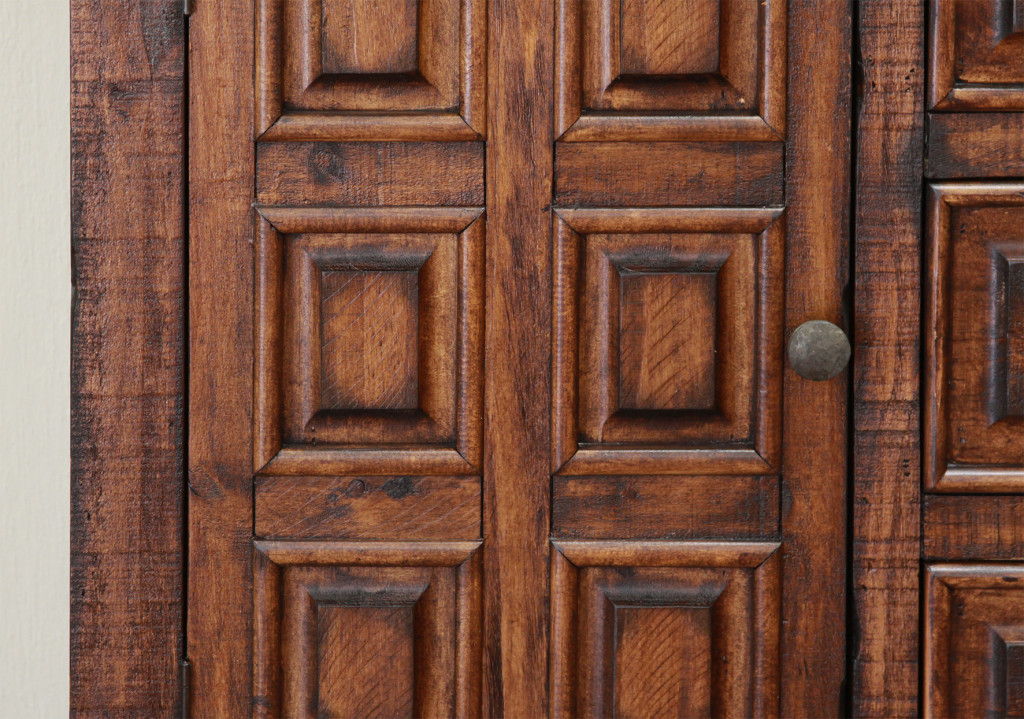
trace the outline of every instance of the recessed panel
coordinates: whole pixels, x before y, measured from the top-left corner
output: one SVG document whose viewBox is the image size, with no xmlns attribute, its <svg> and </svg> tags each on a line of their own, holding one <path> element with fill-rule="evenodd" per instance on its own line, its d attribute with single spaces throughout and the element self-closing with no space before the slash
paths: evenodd
<svg viewBox="0 0 1024 719">
<path fill-rule="evenodd" d="M 931 57 L 930 104 L 935 110 L 1024 110 L 1024 26 L 1021 19 L 1023 11 L 1020 0 L 934 0 L 931 4 L 932 34 L 930 46 Z"/>
<path fill-rule="evenodd" d="M 671 716 L 777 716 L 778 706 L 778 545 L 770 543 L 695 543 L 561 542 L 556 545 L 552 568 L 552 714 L 556 717 L 585 716 L 650 717 Z"/>
<path fill-rule="evenodd" d="M 265 139 L 385 139 L 462 140 L 478 138 L 483 125 L 485 36 L 485 6 L 482 0 L 262 0 L 259 4 L 257 89 L 259 134 Z"/>
<path fill-rule="evenodd" d="M 435 466 L 415 464 L 418 450 L 447 452 L 467 471 L 476 460 L 479 378 L 482 221 L 473 210 L 342 210 L 265 208 L 260 247 L 258 337 L 261 349 L 257 388 L 257 465 L 269 474 L 432 473 Z M 412 465 L 391 463 L 364 451 L 375 447 L 406 453 Z M 339 452 L 353 460 L 362 458 L 365 469 L 335 463 Z M 298 461 L 281 468 L 263 466 L 288 454 Z"/>
<path fill-rule="evenodd" d="M 695 469 L 695 461 L 714 468 L 693 473 L 755 473 L 772 467 L 777 431 L 774 416 L 778 403 L 782 238 L 774 213 L 762 211 L 659 211 L 565 210 L 557 227 L 556 288 L 556 374 L 562 379 L 556 401 L 556 445 L 563 450 L 561 470 L 569 474 L 644 473 L 650 461 L 658 462 L 656 472 L 685 474 Z M 723 453 L 715 458 L 705 452 L 717 449 Z"/>
<path fill-rule="evenodd" d="M 410 74 L 418 71 L 418 0 L 320 0 L 321 19 L 320 30 L 321 68 L 324 74 L 335 75 Z"/>
<path fill-rule="evenodd" d="M 720 68 L 720 0 L 621 0 L 620 25 L 620 70 L 623 75 L 655 76 L 692 75 L 717 73 Z"/>
<path fill-rule="evenodd" d="M 618 268 L 620 296 L 618 339 L 619 355 L 619 407 L 629 410 L 709 410 L 715 407 L 715 365 L 717 322 L 718 273 L 701 271 L 653 272 L 627 267 Z"/>
<path fill-rule="evenodd" d="M 326 409 L 415 409 L 418 405 L 417 397 L 418 377 L 419 272 L 376 270 L 325 270 L 320 273 L 320 382 L 321 406 Z"/>
<path fill-rule="evenodd" d="M 927 380 L 929 400 L 925 431 L 926 479 L 930 487 L 950 491 L 1018 491 L 1024 487 L 1024 275 L 1024 198 L 1018 185 L 939 185 L 932 190 L 928 313 L 926 346 L 928 350 Z"/>
<path fill-rule="evenodd" d="M 1024 683 L 1021 669 L 1024 664 L 1024 566 L 1017 564 L 962 565 L 946 564 L 928 566 L 926 578 L 925 668 L 925 715 L 937 717 L 966 717 L 970 716 L 1019 717 L 1024 709 Z"/>
<path fill-rule="evenodd" d="M 254 693 L 263 716 L 327 717 L 349 719 L 453 716 L 480 701 L 477 662 L 480 614 L 478 543 L 415 542 L 411 543 L 258 542 L 255 551 Z"/>
<path fill-rule="evenodd" d="M 317 604 L 316 613 L 317 683 L 318 717 L 378 717 L 382 719 L 413 717 L 414 683 L 415 603 L 379 606 L 346 605 L 325 602 Z"/>
<path fill-rule="evenodd" d="M 643 125 L 647 134 L 643 139 L 781 139 L 784 127 L 785 52 L 786 38 L 785 3 L 780 0 L 752 2 L 740 0 L 561 0 L 558 31 L 557 86 L 560 90 L 556 115 L 562 139 L 638 140 L 635 131 Z"/>
</svg>

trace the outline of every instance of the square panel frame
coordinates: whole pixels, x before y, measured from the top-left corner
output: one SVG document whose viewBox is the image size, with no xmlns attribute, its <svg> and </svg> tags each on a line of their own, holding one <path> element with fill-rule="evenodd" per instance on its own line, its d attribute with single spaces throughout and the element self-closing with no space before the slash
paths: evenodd
<svg viewBox="0 0 1024 719">
<path fill-rule="evenodd" d="M 725 696 L 724 703 L 732 709 L 723 715 L 777 717 L 779 712 L 781 606 L 781 545 L 776 542 L 730 542 L 670 541 L 648 542 L 598 541 L 558 541 L 552 543 L 550 575 L 551 587 L 551 656 L 565 659 L 550 664 L 551 717 L 565 719 L 580 715 L 606 715 L 608 667 L 600 665 L 612 648 L 592 631 L 585 635 L 587 607 L 595 608 L 585 590 L 600 584 L 600 576 L 587 578 L 588 573 L 605 569 L 678 569 L 683 576 L 687 571 L 725 569 L 738 578 L 742 575 L 749 587 L 749 594 L 730 599 L 731 608 L 746 604 L 751 624 L 742 630 L 750 633 L 750 675 L 746 684 L 747 697 Z M 647 599 L 656 599 L 640 577 L 633 593 Z M 678 592 L 662 590 L 662 600 L 678 602 Z"/>
<path fill-rule="evenodd" d="M 968 493 L 1003 493 L 1024 491 L 1024 458 L 1018 466 L 999 464 L 958 464 L 948 461 L 947 413 L 950 400 L 947 379 L 949 372 L 949 330 L 951 294 L 948 289 L 951 255 L 950 240 L 953 207 L 1024 206 L 1024 183 L 936 183 L 929 186 L 926 204 L 926 265 L 924 288 L 922 428 L 923 487 L 931 492 Z"/>
<path fill-rule="evenodd" d="M 781 453 L 781 424 L 783 288 L 785 217 L 781 208 L 675 208 L 607 209 L 557 209 L 554 219 L 554 279 L 552 377 L 552 471 L 561 475 L 695 474 L 715 475 L 742 474 L 771 474 L 778 469 Z M 600 233 L 645 234 L 657 233 L 751 234 L 754 245 L 754 293 L 756 349 L 750 369 L 753 387 L 761 388 L 751 396 L 752 421 L 749 447 L 709 443 L 678 446 L 669 443 L 642 445 L 585 444 L 581 439 L 579 411 L 582 393 L 578 373 L 581 327 L 578 291 L 580 246 L 585 235 Z"/>
<path fill-rule="evenodd" d="M 483 285 L 484 219 L 481 208 L 302 208 L 258 207 L 256 267 L 254 414 L 253 464 L 259 475 L 337 475 L 440 474 L 467 475 L 479 472 L 482 441 Z M 340 444 L 288 443 L 283 424 L 285 382 L 284 377 L 284 278 L 282 274 L 287 236 L 305 234 L 338 234 L 383 235 L 398 233 L 452 234 L 458 246 L 454 252 L 457 272 L 456 351 L 452 391 L 454 433 L 439 443 L 426 436 L 414 444 L 399 439 L 384 443 Z"/>
<path fill-rule="evenodd" d="M 331 0 L 258 0 L 256 36 L 256 137 L 261 140 L 409 140 L 432 141 L 480 140 L 486 133 L 486 0 L 422 0 L 425 6 L 419 9 L 418 73 L 321 76 L 318 44 L 320 13 L 312 10 Z M 444 46 L 445 33 L 439 24 L 446 21 L 445 13 L 457 15 L 457 46 Z M 309 108 L 289 109 L 288 102 L 290 97 L 306 97 Z M 305 36 L 290 18 L 294 15 L 306 21 Z M 293 40 L 302 52 L 285 52 Z M 335 98 L 339 92 L 346 101 L 339 106 Z"/>
<path fill-rule="evenodd" d="M 957 67 L 962 61 L 958 47 L 958 4 L 963 0 L 929 0 L 929 24 L 930 40 L 928 53 L 929 79 L 927 83 L 927 105 L 929 109 L 939 111 L 1024 111 L 1024 77 L 1018 82 L 1005 83 L 985 82 L 958 82 L 957 77 Z M 1003 4 L 998 0 L 968 0 L 979 5 L 983 2 L 991 4 L 993 12 L 998 12 L 996 5 Z"/>
<path fill-rule="evenodd" d="M 288 580 L 289 569 L 305 569 L 314 572 L 348 568 L 369 568 L 381 570 L 389 601 L 397 605 L 424 604 L 416 607 L 420 623 L 434 631 L 428 636 L 416 636 L 417 642 L 425 642 L 420 658 L 433 660 L 419 663 L 416 671 L 429 673 L 431 681 L 415 682 L 426 713 L 432 715 L 447 704 L 455 706 L 457 716 L 472 716 L 481 699 L 480 662 L 482 634 L 482 565 L 479 542 L 314 542 L 258 541 L 253 544 L 253 696 L 261 698 L 257 715 L 266 717 L 292 715 L 290 708 L 307 707 L 317 691 L 309 683 L 316 675 L 298 668 L 284 677 L 283 662 L 312 658 L 315 653 L 309 637 L 293 636 L 286 629 L 314 610 L 317 601 L 365 606 L 367 595 L 357 584 L 347 588 L 315 587 L 302 606 L 289 608 L 285 592 L 296 582 Z M 386 571 L 395 568 L 420 569 L 430 575 L 428 583 L 388 580 Z"/>
<path fill-rule="evenodd" d="M 754 101 L 747 110 L 696 110 L 662 108 L 655 112 L 588 108 L 586 98 L 615 83 L 618 52 L 608 46 L 616 28 L 614 6 L 618 0 L 559 0 L 556 8 L 555 131 L 561 141 L 741 140 L 760 141 L 784 139 L 786 118 L 787 0 L 766 0 L 758 2 L 757 35 L 758 57 L 747 59 L 756 65 Z M 588 53 L 584 46 L 585 32 L 603 32 L 605 58 Z M 596 22 L 584 23 L 585 4 L 599 11 Z M 690 92 L 682 92 L 681 97 L 706 94 L 702 88 L 710 82 L 706 78 Z M 724 80 L 718 80 L 719 87 L 708 92 L 737 92 Z"/>
</svg>

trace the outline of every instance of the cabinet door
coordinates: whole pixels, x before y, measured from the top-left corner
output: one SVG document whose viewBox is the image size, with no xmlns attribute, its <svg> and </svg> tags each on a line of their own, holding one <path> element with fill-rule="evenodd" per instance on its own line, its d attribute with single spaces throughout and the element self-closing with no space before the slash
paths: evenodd
<svg viewBox="0 0 1024 719">
<path fill-rule="evenodd" d="M 189 654 L 195 717 L 839 716 L 845 650 L 845 373 L 808 380 L 786 362 L 786 341 L 805 321 L 826 320 L 843 327 L 848 233 L 850 16 L 847 2 L 796 0 L 222 0 L 197 3 L 190 21 L 190 131 Z"/>
</svg>

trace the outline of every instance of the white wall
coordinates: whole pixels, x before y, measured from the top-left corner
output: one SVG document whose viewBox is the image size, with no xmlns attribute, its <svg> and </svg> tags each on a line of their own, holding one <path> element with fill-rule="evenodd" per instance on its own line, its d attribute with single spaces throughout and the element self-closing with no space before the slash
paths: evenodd
<svg viewBox="0 0 1024 719">
<path fill-rule="evenodd" d="M 53 719 L 68 715 L 69 569 L 69 345 L 70 319 L 69 172 L 69 0 L 0 0 L 0 209 L 0 668 L 0 717 Z"/>
</svg>

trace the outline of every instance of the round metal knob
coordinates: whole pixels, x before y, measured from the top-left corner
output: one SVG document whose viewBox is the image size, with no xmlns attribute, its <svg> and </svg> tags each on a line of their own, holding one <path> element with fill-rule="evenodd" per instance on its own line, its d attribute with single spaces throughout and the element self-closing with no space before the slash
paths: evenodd
<svg viewBox="0 0 1024 719">
<path fill-rule="evenodd" d="M 845 332 L 833 323 L 822 320 L 813 320 L 801 324 L 791 334 L 788 345 L 788 356 L 790 364 L 796 373 L 804 378 L 818 381 L 830 379 L 843 371 L 851 357 L 851 347 Z"/>
</svg>

